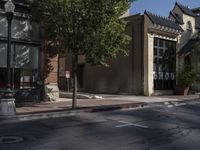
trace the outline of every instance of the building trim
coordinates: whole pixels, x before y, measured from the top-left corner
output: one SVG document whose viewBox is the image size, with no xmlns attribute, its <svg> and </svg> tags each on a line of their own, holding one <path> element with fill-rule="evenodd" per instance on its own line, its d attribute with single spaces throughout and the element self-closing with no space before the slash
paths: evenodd
<svg viewBox="0 0 200 150">
<path fill-rule="evenodd" d="M 12 43 L 26 44 L 28 45 L 29 44 L 30 45 L 41 46 L 41 42 L 39 41 L 31 41 L 20 39 L 12 38 Z M 3 42 L 7 42 L 7 38 L 5 37 L 0 36 L 0 41 Z"/>
</svg>

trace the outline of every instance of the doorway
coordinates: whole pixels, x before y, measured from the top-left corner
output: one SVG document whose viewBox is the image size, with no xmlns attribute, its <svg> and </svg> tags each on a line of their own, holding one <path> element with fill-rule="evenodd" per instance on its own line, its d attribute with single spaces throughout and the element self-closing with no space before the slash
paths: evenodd
<svg viewBox="0 0 200 150">
<path fill-rule="evenodd" d="M 77 76 L 77 82 L 78 84 L 77 85 L 79 90 L 83 89 L 84 87 L 84 64 L 80 64 L 78 65 Z"/>
</svg>

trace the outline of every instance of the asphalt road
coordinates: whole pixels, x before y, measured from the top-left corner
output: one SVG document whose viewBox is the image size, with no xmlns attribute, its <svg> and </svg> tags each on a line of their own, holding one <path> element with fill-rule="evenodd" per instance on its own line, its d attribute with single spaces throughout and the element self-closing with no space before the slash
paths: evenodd
<svg viewBox="0 0 200 150">
<path fill-rule="evenodd" d="M 84 113 L 80 115 L 61 118 L 41 120 L 2 125 L 0 126 L 0 150 L 200 150 L 200 102 L 196 101 L 184 103 L 168 103 L 152 104 L 145 108 L 103 112 L 97 113 Z M 9 143 L 13 140 L 7 136 L 23 137 L 23 141 L 15 143 Z"/>
</svg>

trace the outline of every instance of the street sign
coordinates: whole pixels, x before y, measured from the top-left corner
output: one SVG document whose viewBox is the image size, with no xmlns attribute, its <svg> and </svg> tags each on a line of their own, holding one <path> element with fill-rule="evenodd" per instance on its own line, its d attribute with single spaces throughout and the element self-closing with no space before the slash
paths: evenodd
<svg viewBox="0 0 200 150">
<path fill-rule="evenodd" d="M 66 71 L 66 78 L 69 79 L 70 77 L 70 71 Z"/>
</svg>

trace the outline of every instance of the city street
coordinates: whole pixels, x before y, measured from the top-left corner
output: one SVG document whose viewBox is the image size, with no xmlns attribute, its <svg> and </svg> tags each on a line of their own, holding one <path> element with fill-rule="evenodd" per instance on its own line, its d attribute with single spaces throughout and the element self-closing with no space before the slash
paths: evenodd
<svg viewBox="0 0 200 150">
<path fill-rule="evenodd" d="M 79 150 L 200 150 L 200 101 L 188 101 L 186 102 L 155 103 L 147 105 L 145 108 L 127 109 L 114 111 L 110 111 L 94 113 L 83 113 L 79 115 L 60 118 L 41 120 L 22 122 L 19 123 L 0 125 L 0 150 Z M 12 138 L 18 137 L 20 141 L 12 141 Z"/>
<path fill-rule="evenodd" d="M 156 0 L 152 1 L 146 0 L 103 0 L 99 1 L 87 0 L 0 0 L 0 137 L 0 150 L 200 150 L 200 0 L 171 0 L 166 1 Z"/>
</svg>

